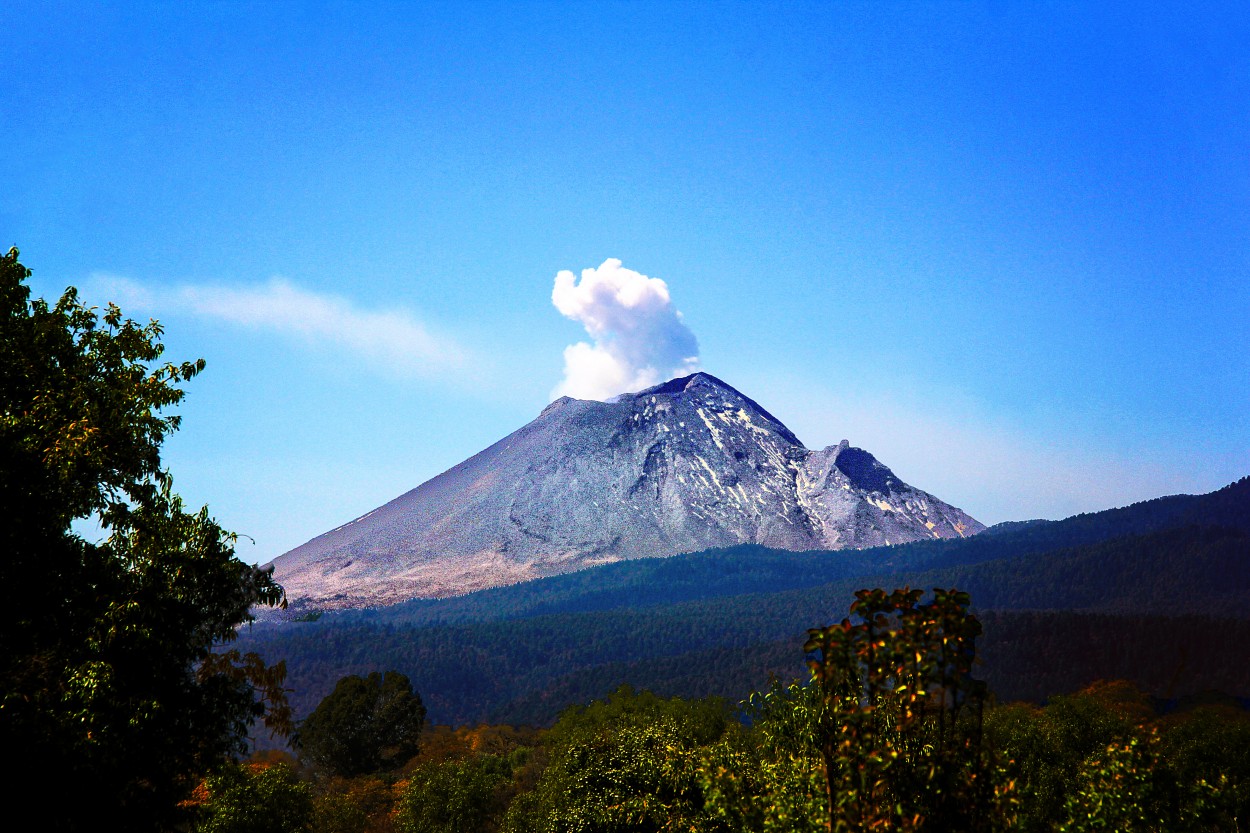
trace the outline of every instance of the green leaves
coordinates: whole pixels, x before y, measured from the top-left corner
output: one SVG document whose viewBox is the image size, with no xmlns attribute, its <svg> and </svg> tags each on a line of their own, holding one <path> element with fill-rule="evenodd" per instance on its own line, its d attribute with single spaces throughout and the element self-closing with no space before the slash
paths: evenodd
<svg viewBox="0 0 1250 833">
<path fill-rule="evenodd" d="M 769 833 L 817 833 L 828 829 L 826 781 L 816 735 L 822 709 L 820 690 L 816 685 L 783 684 L 775 678 L 767 691 L 753 694 L 744 709 L 752 729 L 747 732 L 732 732 L 707 752 L 700 771 L 709 814 L 731 830 L 748 830 Z"/>
<path fill-rule="evenodd" d="M 231 538 L 204 510 L 187 512 L 161 465 L 160 445 L 180 421 L 164 412 L 183 398 L 181 386 L 203 369 L 203 361 L 161 364 L 160 324 L 135 324 L 111 303 L 102 314 L 83 305 L 71 287 L 54 306 L 30 298 L 26 270 L 12 249 L 0 259 L 0 553 L 0 747 L 28 750 L 28 762 L 5 786 L 21 794 L 51 771 L 75 782 L 77 798 L 49 809 L 49 827 L 118 826 L 134 830 L 164 827 L 180 815 L 177 805 L 200 775 L 242 749 L 251 720 L 268 710 L 280 726 L 285 697 L 277 673 L 258 659 L 213 657 L 214 644 L 230 640 L 254 604 L 281 604 L 284 596 L 269 573 L 235 559 Z M 71 523 L 91 515 L 109 533 L 106 541 L 88 544 L 72 532 Z"/>
<path fill-rule="evenodd" d="M 1100 754 L 1085 761 L 1066 803 L 1069 819 L 1059 827 L 1060 833 L 1085 833 L 1089 831 L 1114 830 L 1120 833 L 1146 833 L 1166 828 L 1157 811 L 1156 789 L 1152 776 L 1156 763 L 1152 749 L 1157 743 L 1157 737 L 1152 734 L 1144 738 L 1133 736 L 1110 744 Z"/>
<path fill-rule="evenodd" d="M 405 674 L 389 670 L 385 675 L 375 672 L 364 678 L 353 675 L 340 679 L 335 688 L 300 725 L 296 738 L 306 759 L 328 772 L 347 777 L 393 768 L 408 761 L 417 752 L 426 710 Z"/>
<path fill-rule="evenodd" d="M 1177 833 L 1235 829 L 1250 812 L 1250 714 L 1229 705 L 1203 705 L 1156 718 L 1149 699 L 1129 683 L 1099 682 L 1077 693 L 1053 697 L 1044 708 L 1015 704 L 989 710 L 984 727 L 987 742 L 1009 761 L 1013 779 L 1017 779 L 1020 802 L 1017 829 L 1024 831 L 1084 830 L 1165 831 Z"/>
<path fill-rule="evenodd" d="M 512 778 L 512 767 L 506 759 L 492 755 L 481 755 L 459 760 L 426 762 L 414 770 L 396 808 L 395 827 L 401 833 L 455 833 L 486 830 L 494 817 L 502 815 L 504 801 L 501 791 Z"/>
<path fill-rule="evenodd" d="M 993 769 L 985 760 L 977 740 L 984 685 L 972 679 L 971 670 L 980 623 L 969 611 L 969 595 L 955 590 L 934 589 L 931 601 L 921 605 L 922 591 L 904 587 L 889 593 L 879 589 L 858 590 L 848 618 L 827 627 L 811 629 L 803 650 L 814 655 L 808 661 L 820 705 L 814 728 L 815 744 L 823 758 L 828 822 L 832 830 L 856 831 L 886 828 L 901 830 L 986 830 L 997 808 Z"/>
<path fill-rule="evenodd" d="M 257 831 L 271 831 L 275 833 L 303 833 L 310 830 L 314 811 L 313 797 L 307 784 L 300 783 L 287 765 L 279 763 L 270 766 L 248 765 L 227 765 L 205 781 L 206 800 L 199 806 L 200 818 L 196 828 L 197 833 L 253 833 Z"/>
<path fill-rule="evenodd" d="M 120 309 L 110 303 L 101 320 L 95 309 L 84 306 L 72 286 L 51 309 L 44 300 L 29 301 L 29 291 L 23 282 L 30 272 L 18 263 L 16 248 L 0 259 L 0 315 L 5 331 L 0 347 L 0 435 L 13 450 L 20 450 L 26 473 L 60 523 L 97 513 L 108 525 L 133 504 L 142 504 L 154 496 L 153 486 L 161 473 L 159 447 L 168 434 L 178 428 L 178 417 L 160 413 L 181 401 L 184 393 L 177 383 L 188 381 L 204 368 L 203 360 L 153 366 L 163 353 L 160 325 L 153 320 L 144 326 L 122 317 Z"/>
<path fill-rule="evenodd" d="M 704 793 L 699 776 L 703 751 L 722 737 L 728 727 L 722 702 L 663 700 L 647 692 L 636 693 L 624 686 L 606 700 L 567 710 L 548 737 L 551 761 L 531 795 L 517 798 L 505 819 L 504 829 L 516 833 L 617 831 L 634 833 L 723 829 L 704 806 Z"/>
<path fill-rule="evenodd" d="M 955 590 L 935 589 L 926 604 L 921 590 L 864 589 L 857 592 L 848 617 L 826 627 L 809 629 L 804 647 L 812 677 L 807 684 L 784 686 L 775 680 L 768 691 L 751 697 L 747 710 L 754 745 L 721 744 L 709 757 L 704 776 L 709 808 L 732 829 L 760 831 L 983 831 L 1005 829 L 1012 822 L 1011 784 L 980 744 L 980 715 L 986 689 L 970 675 L 980 623 L 969 612 L 970 596 Z"/>
</svg>

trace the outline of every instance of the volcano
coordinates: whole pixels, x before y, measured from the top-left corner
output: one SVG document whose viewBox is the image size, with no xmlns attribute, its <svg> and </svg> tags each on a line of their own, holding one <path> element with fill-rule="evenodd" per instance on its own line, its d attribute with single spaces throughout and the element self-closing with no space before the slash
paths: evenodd
<svg viewBox="0 0 1250 833">
<path fill-rule="evenodd" d="M 445 597 L 627 559 L 666 556 L 749 542 L 787 550 L 833 550 L 872 547 L 925 539 L 967 537 L 985 527 L 959 509 L 901 481 L 870 453 L 843 442 L 820 450 L 808 450 L 788 428 L 756 402 L 712 375 L 698 373 L 604 402 L 561 398 L 548 405 L 535 420 L 479 453 L 386 504 L 275 559 L 275 576 L 297 606 L 324 609 L 387 605 L 413 598 Z"/>
</svg>

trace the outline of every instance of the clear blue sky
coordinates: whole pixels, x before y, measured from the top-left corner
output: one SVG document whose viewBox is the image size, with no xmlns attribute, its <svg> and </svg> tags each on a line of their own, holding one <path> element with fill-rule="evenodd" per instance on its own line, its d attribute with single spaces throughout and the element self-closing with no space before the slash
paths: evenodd
<svg viewBox="0 0 1250 833">
<path fill-rule="evenodd" d="M 166 459 L 184 496 L 257 542 L 241 544 L 242 557 L 262 562 L 407 490 L 534 418 L 562 381 L 565 347 L 590 337 L 551 304 L 554 276 L 620 258 L 625 268 L 662 279 L 699 347 L 700 365 L 764 404 L 813 448 L 850 439 L 915 484 L 989 522 L 1096 510 L 1166 493 L 1210 491 L 1250 471 L 1250 5 L 1228 4 L 819 3 L 71 4 L 8 2 L 0 10 L 6 48 L 0 62 L 0 246 L 18 245 L 42 295 L 76 284 L 94 304 L 117 298 L 133 316 L 163 321 L 171 358 L 206 357 L 209 368 L 192 385 Z"/>
</svg>

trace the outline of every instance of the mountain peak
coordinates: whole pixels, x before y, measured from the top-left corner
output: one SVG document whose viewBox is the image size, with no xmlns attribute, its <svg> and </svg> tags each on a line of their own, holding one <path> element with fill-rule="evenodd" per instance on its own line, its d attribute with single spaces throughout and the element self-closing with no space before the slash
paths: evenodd
<svg viewBox="0 0 1250 833">
<path fill-rule="evenodd" d="M 542 416 L 559 409 L 571 402 L 575 401 L 572 397 L 566 396 L 561 396 L 547 405 L 540 413 L 540 416 Z"/>
<path fill-rule="evenodd" d="M 702 371 L 687 376 L 678 377 L 634 394 L 635 397 L 681 393 L 693 388 L 704 387 L 719 389 L 727 391 L 744 398 L 743 394 L 717 377 Z"/>
<path fill-rule="evenodd" d="M 617 397 L 615 401 L 631 400 L 641 402 L 650 397 L 669 396 L 677 398 L 696 398 L 700 396 L 722 396 L 721 404 L 734 399 L 767 422 L 790 443 L 802 447 L 802 443 L 798 439 L 782 421 L 773 415 L 757 402 L 717 377 L 702 370 L 690 375 L 676 378 L 633 394 L 627 394 Z"/>
</svg>

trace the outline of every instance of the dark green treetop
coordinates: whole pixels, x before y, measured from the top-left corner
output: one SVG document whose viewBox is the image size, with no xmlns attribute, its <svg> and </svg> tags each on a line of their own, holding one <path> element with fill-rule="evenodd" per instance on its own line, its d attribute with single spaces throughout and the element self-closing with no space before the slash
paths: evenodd
<svg viewBox="0 0 1250 833">
<path fill-rule="evenodd" d="M 340 679 L 335 688 L 301 724 L 296 737 L 304 758 L 319 768 L 333 774 L 347 777 L 399 767 L 417 753 L 426 710 L 418 694 L 414 692 L 408 677 L 396 671 L 388 671 L 384 674 L 372 672 L 366 678 L 353 675 Z"/>
<path fill-rule="evenodd" d="M 204 362 L 163 363 L 160 324 L 137 325 L 111 303 L 102 314 L 81 303 L 71 287 L 55 305 L 30 297 L 26 270 L 13 248 L 0 259 L 0 579 L 0 748 L 22 751 L 17 773 L 3 781 L 10 808 L 39 804 L 42 825 L 55 829 L 161 829 L 178 821 L 178 803 L 207 769 L 244 750 L 247 727 L 269 704 L 279 725 L 285 718 L 281 667 L 266 668 L 259 658 L 214 654 L 214 645 L 230 640 L 255 604 L 282 604 L 284 594 L 269 574 L 234 557 L 233 540 L 205 511 L 187 512 L 161 462 L 160 445 L 180 424 L 177 416 L 164 413 L 185 396 L 180 386 L 202 370 Z M 72 523 L 89 518 L 107 537 L 92 544 L 74 532 Z M 63 796 L 52 802 L 38 799 L 50 789 Z"/>
</svg>

